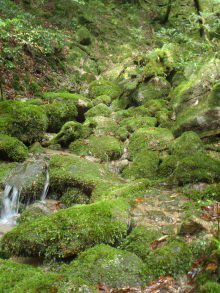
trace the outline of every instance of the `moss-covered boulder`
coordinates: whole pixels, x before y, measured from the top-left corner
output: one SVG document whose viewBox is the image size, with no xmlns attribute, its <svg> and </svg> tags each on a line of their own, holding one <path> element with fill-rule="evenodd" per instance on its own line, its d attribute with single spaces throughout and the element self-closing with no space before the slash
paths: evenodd
<svg viewBox="0 0 220 293">
<path fill-rule="evenodd" d="M 6 134 L 10 135 L 17 138 L 26 144 L 30 144 L 36 141 L 40 141 L 42 139 L 43 135 L 47 128 L 47 117 L 43 109 L 39 106 L 33 105 L 29 103 L 18 101 L 12 101 L 8 101 L 0 102 L 0 132 Z"/>
<path fill-rule="evenodd" d="M 85 120 L 84 125 L 90 128 L 95 135 L 116 135 L 119 128 L 119 126 L 117 123 L 113 118 L 101 116 L 95 116 L 97 117 L 92 117 Z"/>
<path fill-rule="evenodd" d="M 149 150 L 144 149 L 137 154 L 134 159 L 130 166 L 127 167 L 123 170 L 122 175 L 127 178 L 135 178 L 133 179 L 143 178 L 154 179 L 156 176 L 159 163 L 159 159 L 157 153 Z"/>
<path fill-rule="evenodd" d="M 110 106 L 111 102 L 111 97 L 107 95 L 102 95 L 100 96 L 99 96 L 93 100 L 94 105 L 103 104 L 108 105 L 106 106 Z"/>
<path fill-rule="evenodd" d="M 181 158 L 177 156 L 173 155 L 169 156 L 167 156 L 164 158 L 159 166 L 158 173 L 160 177 L 167 177 L 173 174 L 173 173 L 175 169 L 178 164 L 178 163 Z"/>
<path fill-rule="evenodd" d="M 74 155 L 65 156 L 63 155 L 54 155 L 50 161 L 49 170 L 50 168 L 50 186 L 53 191 L 57 192 L 61 192 L 65 191 L 67 187 L 78 187 L 82 189 L 86 194 L 90 194 L 93 189 L 101 182 L 118 182 L 118 178 L 111 172 L 106 168 L 100 164 L 92 162 Z"/>
<path fill-rule="evenodd" d="M 102 161 L 106 161 L 118 159 L 122 154 L 123 152 L 123 146 L 121 142 L 114 137 L 112 136 L 97 136 L 91 135 L 88 140 L 78 140 L 70 144 L 69 148 L 72 153 L 79 155 L 91 155 L 101 159 Z"/>
<path fill-rule="evenodd" d="M 157 116 L 157 113 L 162 111 L 165 112 L 169 113 L 168 106 L 168 102 L 166 100 L 160 99 L 148 99 L 144 105 L 145 109 L 146 107 L 148 111 L 148 115 L 153 116 Z"/>
<path fill-rule="evenodd" d="M 106 95 L 112 98 L 110 99 L 115 99 L 119 97 L 122 93 L 122 91 L 121 87 L 114 82 L 105 80 L 95 80 L 89 84 L 89 96 L 92 98 L 97 98 L 98 96 L 105 95 Z"/>
<path fill-rule="evenodd" d="M 120 127 L 125 127 L 127 131 L 132 132 L 133 132 L 139 128 L 148 127 L 155 127 L 157 122 L 157 119 L 154 117 L 150 117 L 146 116 L 144 117 L 140 117 L 134 118 L 136 117 L 130 117 L 126 118 L 121 121 L 120 122 Z"/>
<path fill-rule="evenodd" d="M 170 153 L 173 155 L 179 156 L 180 158 L 186 156 L 192 155 L 198 152 L 200 152 L 204 150 L 204 146 L 199 136 L 195 132 L 191 131 L 186 131 L 188 132 L 185 132 L 179 137 L 172 142 L 172 144 L 170 144 L 169 149 Z"/>
<path fill-rule="evenodd" d="M 151 250 L 150 247 L 151 243 L 157 239 L 161 237 L 161 232 L 158 230 L 154 230 L 151 228 L 146 227 L 148 226 L 136 226 L 132 231 L 122 243 L 120 246 L 120 249 L 126 250 L 136 254 L 138 256 L 143 260 L 146 261 L 146 259 L 148 255 Z"/>
<path fill-rule="evenodd" d="M 147 100 L 152 99 L 162 99 L 167 97 L 171 88 L 170 84 L 169 83 L 165 78 L 161 77 L 155 77 L 151 79 L 146 83 L 141 84 L 138 88 L 137 91 L 133 94 L 132 98 L 137 105 L 144 105 Z"/>
<path fill-rule="evenodd" d="M 79 205 L 63 210 L 61 210 L 48 216 L 42 217 L 33 221 L 17 225 L 14 229 L 3 236 L 1 243 L 2 250 L 6 255 L 41 256 L 49 258 L 64 258 L 69 256 L 73 256 L 86 249 L 100 243 L 115 245 L 116 243 L 120 243 L 127 233 L 129 214 L 129 206 L 126 201 L 119 199 L 120 200 L 104 201 L 88 205 Z"/>
<path fill-rule="evenodd" d="M 78 277 L 88 280 L 92 284 L 103 283 L 108 286 L 112 288 L 135 287 L 140 286 L 144 284 L 144 265 L 141 259 L 133 253 L 114 248 L 107 245 L 101 244 L 87 250 L 81 253 L 76 260 L 71 263 L 66 269 L 66 273 L 73 274 Z"/>
<path fill-rule="evenodd" d="M 109 117 L 110 116 L 112 112 L 110 108 L 104 104 L 101 103 L 96 106 L 95 106 L 86 112 L 85 115 L 86 118 L 92 117 L 99 116 Z"/>
<path fill-rule="evenodd" d="M 51 140 L 50 144 L 60 144 L 60 145 L 65 147 L 67 146 L 73 141 L 80 138 L 84 138 L 88 136 L 91 132 L 89 128 L 87 126 L 75 121 L 69 121 L 64 124 L 61 129 L 55 137 Z"/>
<path fill-rule="evenodd" d="M 26 293 L 30 292 L 35 293 L 41 292 L 43 293 L 56 292 L 59 283 L 63 280 L 62 276 L 56 273 L 47 273 L 43 272 L 40 268 L 33 268 L 32 266 L 21 264 L 15 263 L 10 260 L 4 260 L 0 259 L 0 292 L 21 293 Z"/>
<path fill-rule="evenodd" d="M 177 136 L 186 131 L 192 130 L 198 133 L 200 137 L 212 136 L 220 133 L 220 97 L 220 84 L 218 81 L 220 77 L 219 71 L 220 67 L 220 59 L 213 59 L 200 68 L 200 70 L 195 74 L 190 76 L 188 80 L 180 84 L 173 92 L 171 96 L 174 112 L 176 116 L 176 122 L 173 129 L 176 136 Z"/>
<path fill-rule="evenodd" d="M 17 223 L 22 224 L 20 223 L 29 222 L 40 217 L 48 214 L 50 212 L 46 209 L 48 208 L 43 208 L 38 205 L 32 204 L 34 205 L 29 205 L 20 215 L 17 220 Z"/>
<path fill-rule="evenodd" d="M 146 260 L 146 273 L 150 279 L 155 279 L 163 275 L 169 275 L 176 276 L 181 275 L 186 273 L 190 270 L 193 258 L 192 256 L 192 252 L 189 247 L 184 241 L 180 240 L 173 240 L 168 242 L 165 246 L 158 248 L 149 254 Z"/>
<path fill-rule="evenodd" d="M 7 160 L 10 161 L 16 161 L 18 162 L 23 161 L 27 158 L 28 154 L 28 148 L 20 141 L 17 138 L 8 136 L 9 135 L 0 134 L 0 155 L 1 159 Z"/>
<path fill-rule="evenodd" d="M 44 105 L 43 108 L 45 111 L 47 115 L 48 119 L 48 127 L 47 131 L 50 132 L 56 132 L 60 130 L 64 123 L 68 121 L 75 120 L 78 114 L 76 108 L 76 107 L 73 103 L 71 104 L 67 104 L 60 102 L 55 102 L 53 103 Z"/>
<path fill-rule="evenodd" d="M 84 113 L 93 106 L 92 102 L 88 99 L 83 96 L 84 95 L 76 94 L 72 94 L 68 92 L 47 92 L 42 94 L 43 100 L 50 104 L 56 103 L 60 103 L 64 104 L 71 109 L 74 110 L 73 105 L 76 107 L 78 115 L 77 117 L 77 121 L 84 121 Z M 72 110 L 72 115 L 74 114 Z"/>
<path fill-rule="evenodd" d="M 43 148 L 39 142 L 36 142 L 30 146 L 29 151 L 31 153 L 35 155 L 37 154 L 41 154 L 45 153 L 45 149 Z"/>
<path fill-rule="evenodd" d="M 215 181 L 219 181 L 220 179 L 220 161 L 200 152 L 199 154 L 199 152 L 194 155 L 188 156 L 179 161 L 179 162 L 173 174 L 173 177 L 174 181 L 180 184 L 183 184 L 195 182 L 207 182 L 211 183 Z"/>
<path fill-rule="evenodd" d="M 4 189 L 5 183 L 6 178 L 8 177 L 12 170 L 16 168 L 18 164 L 18 163 L 15 162 L 11 163 L 13 162 L 0 161 L 0 188 Z"/>
<path fill-rule="evenodd" d="M 169 129 L 163 128 L 147 127 L 143 127 L 145 128 L 140 128 L 135 131 L 131 139 L 129 146 L 129 156 L 130 158 L 134 158 L 137 154 L 139 152 L 144 149 L 155 150 L 162 150 L 167 149 L 169 144 L 173 141 L 174 138 L 172 133 Z"/>
</svg>

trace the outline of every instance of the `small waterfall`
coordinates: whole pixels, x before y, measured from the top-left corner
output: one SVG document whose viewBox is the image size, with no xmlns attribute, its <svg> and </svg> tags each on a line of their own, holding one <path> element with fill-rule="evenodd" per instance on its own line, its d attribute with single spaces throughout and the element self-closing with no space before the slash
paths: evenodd
<svg viewBox="0 0 220 293">
<path fill-rule="evenodd" d="M 1 218 L 1 222 L 7 224 L 16 224 L 16 219 L 18 215 L 19 205 L 20 191 L 15 186 L 13 187 L 7 184 L 4 191 L 4 196 L 2 204 Z"/>
<path fill-rule="evenodd" d="M 48 192 L 49 186 L 49 173 L 48 166 L 46 166 L 46 178 L 43 191 L 41 197 L 41 201 L 44 202 L 46 198 Z"/>
</svg>

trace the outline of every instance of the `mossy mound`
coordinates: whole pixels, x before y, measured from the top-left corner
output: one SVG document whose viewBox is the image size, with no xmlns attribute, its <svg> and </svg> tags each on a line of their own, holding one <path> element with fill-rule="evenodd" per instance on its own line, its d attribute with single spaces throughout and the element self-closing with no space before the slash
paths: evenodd
<svg viewBox="0 0 220 293">
<path fill-rule="evenodd" d="M 45 111 L 48 118 L 48 127 L 47 131 L 50 132 L 56 132 L 60 130 L 64 123 L 68 121 L 75 120 L 78 114 L 77 111 L 76 106 L 73 104 L 67 104 L 60 102 L 55 102 L 53 103 L 44 105 L 43 108 Z"/>
<path fill-rule="evenodd" d="M 189 132 L 184 132 L 181 136 L 174 140 L 170 146 L 169 145 L 169 150 L 172 155 L 175 155 L 181 157 L 179 158 L 195 154 L 196 152 L 200 152 L 204 150 L 204 147 L 202 142 L 200 138 L 196 133 L 192 131 L 187 131 Z"/>
<path fill-rule="evenodd" d="M 178 276 L 186 273 L 190 270 L 192 262 L 192 252 L 187 244 L 183 241 L 178 240 L 174 240 L 168 242 L 165 246 L 158 248 L 154 251 L 150 252 L 146 260 L 146 273 L 152 280 L 156 279 L 162 275 L 164 276 L 167 275 Z"/>
<path fill-rule="evenodd" d="M 76 33 L 76 38 L 78 42 L 82 45 L 87 46 L 91 44 L 91 35 L 88 29 L 84 26 L 80 27 Z"/>
<path fill-rule="evenodd" d="M 130 158 L 134 158 L 137 154 L 139 152 L 143 149 L 158 150 L 163 150 L 169 147 L 167 146 L 172 142 L 174 138 L 172 133 L 169 129 L 163 128 L 155 128 L 153 127 L 149 128 L 145 127 L 146 128 L 141 128 L 136 130 L 133 135 L 130 142 L 129 147 L 129 156 Z"/>
<path fill-rule="evenodd" d="M 99 96 L 93 100 L 94 105 L 103 104 L 108 105 L 106 106 L 110 106 L 111 102 L 111 97 L 107 95 L 102 95 L 100 96 Z"/>
<path fill-rule="evenodd" d="M 205 182 L 212 183 L 215 181 L 219 181 L 220 179 L 220 161 L 209 156 L 203 153 L 197 153 L 194 155 L 186 157 L 179 161 L 179 163 L 176 168 L 174 172 L 173 177 L 174 181 L 175 181 L 180 184 L 184 184 L 194 182 Z"/>
<path fill-rule="evenodd" d="M 167 97 L 171 88 L 170 84 L 169 83 L 165 78 L 161 77 L 154 77 L 149 81 L 140 85 L 137 90 L 132 97 L 134 101 L 137 105 L 144 105 L 147 100 L 152 99 L 162 99 Z"/>
<path fill-rule="evenodd" d="M 101 116 L 95 116 L 97 117 L 92 117 L 85 120 L 84 125 L 92 129 L 93 133 L 98 136 L 99 135 L 116 135 L 119 128 L 119 126 L 113 118 Z"/>
<path fill-rule="evenodd" d="M 29 293 L 27 292 L 36 293 L 41 292 L 43 293 L 56 292 L 58 283 L 62 281 L 62 276 L 55 273 L 44 273 L 41 269 L 30 267 L 32 266 L 21 264 L 15 263 L 9 260 L 0 260 L 0 292 L 21 293 Z"/>
<path fill-rule="evenodd" d="M 148 115 L 153 116 L 157 116 L 157 113 L 162 111 L 163 112 L 169 113 L 168 108 L 168 104 L 166 100 L 158 99 L 149 99 L 144 105 L 148 110 Z"/>
<path fill-rule="evenodd" d="M 33 155 L 45 153 L 45 150 L 44 149 L 39 142 L 36 142 L 30 146 L 29 151 L 30 153 L 35 154 Z"/>
<path fill-rule="evenodd" d="M 174 171 L 180 159 L 178 156 L 172 155 L 170 156 L 168 156 L 163 159 L 161 164 L 159 166 L 159 171 L 158 169 L 159 176 L 163 177 L 167 177 L 173 174 Z"/>
<path fill-rule="evenodd" d="M 69 256 L 73 256 L 86 249 L 100 243 L 110 244 L 114 245 L 121 242 L 127 233 L 128 225 L 129 206 L 127 202 L 119 199 L 120 200 L 104 201 L 88 205 L 79 205 L 54 213 L 49 216 L 45 216 L 30 222 L 18 225 L 14 229 L 3 236 L 1 243 L 2 250 L 6 255 L 29 256 L 42 256 L 48 258 L 64 258 Z"/>
<path fill-rule="evenodd" d="M 51 158 L 49 169 L 50 167 L 50 186 L 53 191 L 62 193 L 67 187 L 80 187 L 84 191 L 89 194 L 95 188 L 98 183 L 103 182 L 112 182 L 110 181 L 118 182 L 117 177 L 106 168 L 101 165 L 73 155 L 69 156 L 56 155 Z"/>
<path fill-rule="evenodd" d="M 122 175 L 127 178 L 135 178 L 133 179 L 143 178 L 154 179 L 156 176 L 159 163 L 159 159 L 157 153 L 154 152 L 149 150 L 144 149 L 137 154 L 134 159 L 130 166 L 127 167 L 123 170 Z"/>
<path fill-rule="evenodd" d="M 41 107 L 33 105 L 32 104 L 19 101 L 5 101 L 0 103 L 0 132 L 6 134 L 10 135 L 17 138 L 26 144 L 30 144 L 36 141 L 40 141 L 42 139 L 43 135 L 47 128 L 47 117 L 44 111 Z"/>
<path fill-rule="evenodd" d="M 23 161 L 27 158 L 28 154 L 28 148 L 20 141 L 17 138 L 8 136 L 9 135 L 0 134 L 0 155 L 1 159 L 12 161 L 16 161 L 19 162 Z"/>
<path fill-rule="evenodd" d="M 147 117 L 136 117 L 138 118 L 131 117 L 123 119 L 120 123 L 121 128 L 122 127 L 125 127 L 127 131 L 132 132 L 133 132 L 139 128 L 148 127 L 155 127 L 157 122 L 157 119 L 154 117 L 149 117 L 145 116 Z"/>
<path fill-rule="evenodd" d="M 33 205 L 30 205 L 23 211 L 17 220 L 17 223 L 22 224 L 20 223 L 29 222 L 31 221 L 47 214 L 47 212 L 41 208 Z"/>
<path fill-rule="evenodd" d="M 88 140 L 78 140 L 72 143 L 71 143 L 69 148 L 72 153 L 79 155 L 91 155 L 101 159 L 102 161 L 106 161 L 118 159 L 122 154 L 123 152 L 123 146 L 115 137 L 111 136 L 97 136 L 91 135 Z"/>
<path fill-rule="evenodd" d="M 110 116 L 112 112 L 110 108 L 104 104 L 101 103 L 96 106 L 95 106 L 86 112 L 85 115 L 86 118 L 100 116 L 108 117 Z"/>
<path fill-rule="evenodd" d="M 122 89 L 114 82 L 109 81 L 105 80 L 95 80 L 89 84 L 89 96 L 92 98 L 97 98 L 98 96 L 105 95 L 106 95 L 112 98 L 110 99 L 115 99 L 119 97 L 122 93 Z"/>
<path fill-rule="evenodd" d="M 91 132 L 89 128 L 89 127 L 86 126 L 81 124 L 81 123 L 73 121 L 68 121 L 70 122 L 66 122 L 62 127 L 59 133 L 51 140 L 50 144 L 59 144 L 64 147 L 68 146 L 71 142 L 76 140 L 76 139 L 88 137 Z"/>
<path fill-rule="evenodd" d="M 67 189 L 60 199 L 61 203 L 65 205 L 66 207 L 70 207 L 76 204 L 88 204 L 90 199 L 88 195 L 84 193 L 81 189 L 74 187 L 76 188 L 67 188 Z"/>
<path fill-rule="evenodd" d="M 114 248 L 107 245 L 101 244 L 87 250 L 79 255 L 77 259 L 71 263 L 66 269 L 66 273 L 73 274 L 78 277 L 88 280 L 92 284 L 103 283 L 110 287 L 116 288 L 131 287 L 135 287 L 143 285 L 144 281 L 144 265 L 141 259 L 133 253 Z"/>
<path fill-rule="evenodd" d="M 18 163 L 13 162 L 13 163 L 10 162 L 0 161 L 0 188 L 4 188 L 5 184 L 5 180 L 9 175 L 12 170 L 15 169 Z"/>
<path fill-rule="evenodd" d="M 136 254 L 139 257 L 143 260 L 146 261 L 146 259 L 150 251 L 150 246 L 153 241 L 157 239 L 161 236 L 161 232 L 157 230 L 153 230 L 152 228 L 148 228 L 147 226 L 137 226 L 139 227 L 135 227 L 132 231 L 122 243 L 120 246 L 120 249 L 126 250 Z"/>
</svg>

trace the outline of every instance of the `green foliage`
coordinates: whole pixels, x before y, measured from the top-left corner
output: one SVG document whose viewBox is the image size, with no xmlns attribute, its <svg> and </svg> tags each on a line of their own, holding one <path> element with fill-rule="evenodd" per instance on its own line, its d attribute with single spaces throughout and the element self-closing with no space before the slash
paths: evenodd
<svg viewBox="0 0 220 293">
<path fill-rule="evenodd" d="M 19 162 L 23 161 L 27 158 L 28 154 L 28 149 L 22 142 L 17 139 L 13 137 L 7 136 L 9 135 L 4 135 L 0 134 L 0 153 L 1 159 L 12 161 L 16 161 Z"/>
<path fill-rule="evenodd" d="M 89 84 L 89 94 L 91 98 L 96 98 L 99 96 L 103 95 L 107 95 L 111 97 L 113 99 L 117 98 L 121 95 L 122 91 L 122 90 L 115 82 L 111 82 L 106 80 L 95 80 Z"/>
<path fill-rule="evenodd" d="M 4 183 L 5 183 L 4 181 L 6 177 L 10 174 L 11 170 L 13 170 L 15 167 L 16 169 L 17 163 L 13 162 L 13 163 L 2 161 L 0 161 L 0 188 L 4 188 Z"/>
<path fill-rule="evenodd" d="M 72 206 L 76 204 L 88 204 L 89 202 L 89 196 L 86 194 L 80 189 L 75 187 L 76 188 L 72 187 L 74 188 L 67 188 L 67 189 L 60 199 L 61 203 L 63 203 L 67 208 Z"/>
<path fill-rule="evenodd" d="M 28 206 L 21 214 L 18 218 L 17 221 L 17 223 L 21 224 L 22 223 L 29 222 L 42 216 L 46 214 L 47 214 L 42 208 L 35 206 Z"/>
</svg>

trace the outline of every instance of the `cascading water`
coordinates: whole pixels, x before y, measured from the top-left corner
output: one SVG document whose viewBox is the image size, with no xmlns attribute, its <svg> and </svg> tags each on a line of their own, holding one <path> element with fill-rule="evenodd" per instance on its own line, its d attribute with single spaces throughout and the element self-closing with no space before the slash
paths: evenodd
<svg viewBox="0 0 220 293">
<path fill-rule="evenodd" d="M 19 206 L 20 190 L 14 186 L 15 187 L 9 186 L 11 185 L 6 185 L 4 192 L 4 196 L 2 204 L 1 219 L 1 223 L 6 224 L 16 224 L 16 219 L 18 215 Z"/>
<path fill-rule="evenodd" d="M 41 201 L 44 202 L 46 198 L 48 192 L 49 186 L 49 173 L 48 166 L 46 166 L 46 180 L 45 182 L 43 191 L 41 197 Z"/>
</svg>

